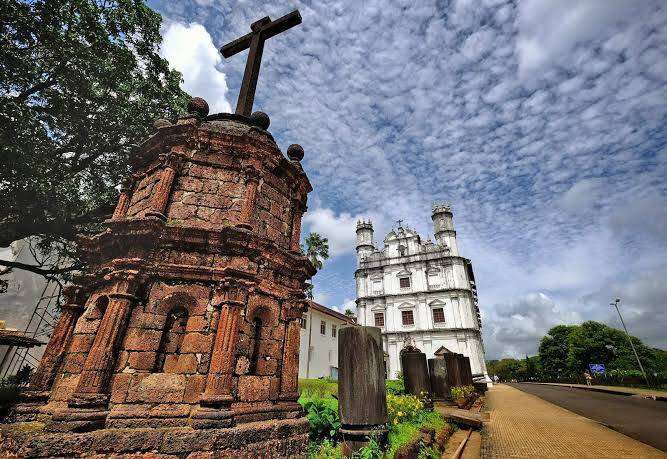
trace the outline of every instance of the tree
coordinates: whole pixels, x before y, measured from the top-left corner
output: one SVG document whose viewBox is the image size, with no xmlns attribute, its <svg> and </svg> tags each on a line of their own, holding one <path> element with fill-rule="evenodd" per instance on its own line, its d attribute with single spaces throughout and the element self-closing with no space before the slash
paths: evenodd
<svg viewBox="0 0 667 459">
<path fill-rule="evenodd" d="M 543 373 L 548 378 L 557 378 L 569 372 L 568 356 L 569 350 L 569 342 L 570 336 L 576 328 L 576 326 L 570 326 L 560 325 L 550 329 L 547 334 L 541 340 L 538 353 Z"/>
<path fill-rule="evenodd" d="M 355 317 L 354 313 L 350 308 L 346 308 L 344 312 L 344 313 L 347 317 L 351 317 L 351 318 Z"/>
<path fill-rule="evenodd" d="M 312 232 L 305 239 L 306 248 L 302 250 L 307 258 L 309 259 L 318 272 L 323 266 L 323 261 L 329 258 L 328 238 L 322 238 L 318 233 Z M 313 298 L 313 286 L 312 281 L 308 283 L 306 283 L 305 292 L 308 298 L 312 300 Z"/>
<path fill-rule="evenodd" d="M 0 183 L 0 247 L 5 247 L 14 241 L 33 236 L 41 242 L 41 253 L 62 252 L 71 258 L 68 265 L 21 266 L 6 260 L 0 262 L 4 267 L 26 269 L 41 274 L 61 274 L 81 267 L 72 258 L 76 233 L 97 231 L 99 222 L 112 212 L 117 196 L 116 188 L 129 173 L 128 158 L 132 146 L 148 136 L 154 118 L 174 118 L 185 106 L 188 96 L 179 88 L 180 74 L 169 69 L 167 61 L 158 55 L 161 17 L 140 0 L 43 0 L 31 1 L 5 0 L 0 7 L 0 167 L 3 173 Z"/>
<path fill-rule="evenodd" d="M 588 321 L 576 326 L 561 326 L 553 327 L 541 341 L 539 349 L 539 359 L 545 376 L 549 378 L 570 377 L 580 376 L 590 363 L 604 363 L 608 371 L 615 370 L 638 370 L 637 363 L 626 336 L 622 331 L 594 321 Z M 645 369 L 649 373 L 667 370 L 667 362 L 662 351 L 645 346 L 638 338 L 632 336 L 633 343 Z"/>
</svg>

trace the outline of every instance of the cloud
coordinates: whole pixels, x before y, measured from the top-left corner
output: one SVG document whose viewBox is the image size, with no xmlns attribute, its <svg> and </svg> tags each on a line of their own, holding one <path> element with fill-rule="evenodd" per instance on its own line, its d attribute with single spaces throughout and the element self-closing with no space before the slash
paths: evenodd
<svg viewBox="0 0 667 459">
<path fill-rule="evenodd" d="M 357 221 L 363 219 L 367 221 L 370 219 L 370 213 L 354 215 L 344 212 L 337 215 L 331 208 L 325 208 L 319 207 L 309 211 L 304 215 L 303 222 L 307 227 L 309 232 L 316 232 L 329 239 L 329 252 L 331 257 L 352 253 L 356 252 L 356 227 Z M 379 222 L 381 221 L 380 217 L 377 217 L 373 220 L 377 228 Z"/>
<path fill-rule="evenodd" d="M 519 4 L 518 24 L 519 34 L 517 41 L 520 74 L 526 76 L 560 59 L 571 51 L 577 45 L 593 39 L 607 38 L 617 30 L 616 24 L 627 20 L 628 16 L 639 16 L 642 12 L 656 8 L 656 1 L 631 2 L 623 0 L 590 0 L 586 1 L 570 0 L 560 0 L 556 2 L 549 0 L 526 0 Z"/>
<path fill-rule="evenodd" d="M 162 32 L 163 41 L 160 51 L 160 55 L 169 61 L 170 67 L 182 73 L 183 77 L 182 88 L 193 96 L 203 97 L 209 104 L 211 113 L 231 112 L 231 107 L 226 97 L 228 88 L 225 75 L 220 69 L 221 57 L 205 27 L 197 23 L 184 24 L 179 22 L 171 22 L 166 24 Z"/>
<path fill-rule="evenodd" d="M 535 351 L 537 335 L 544 327 L 527 312 L 511 319 L 494 312 L 508 305 L 537 305 L 547 311 L 545 321 L 609 319 L 609 286 L 627 287 L 643 276 L 657 276 L 667 270 L 666 216 L 667 184 L 667 70 L 667 8 L 663 1 L 508 1 L 480 2 L 456 0 L 389 3 L 378 0 L 315 2 L 277 0 L 269 5 L 254 1 L 174 2 L 155 0 L 151 3 L 171 22 L 188 24 L 198 20 L 211 34 L 216 47 L 246 34 L 252 22 L 267 14 L 275 19 L 298 7 L 304 23 L 270 39 L 265 46 L 255 106 L 271 115 L 271 130 L 283 151 L 293 142 L 305 148 L 303 164 L 314 188 L 304 220 L 304 231 L 318 231 L 330 239 L 333 256 L 315 278 L 315 290 L 327 295 L 328 305 L 339 305 L 355 295 L 355 227 L 358 217 L 373 218 L 378 246 L 394 220 L 403 219 L 423 235 L 432 234 L 430 207 L 434 199 L 451 201 L 461 255 L 471 258 L 475 268 L 488 358 Z M 220 61 L 208 66 L 223 71 L 233 100 L 237 94 L 245 64 L 245 53 Z M 660 343 L 648 321 L 640 321 L 630 330 L 651 344 Z"/>
</svg>

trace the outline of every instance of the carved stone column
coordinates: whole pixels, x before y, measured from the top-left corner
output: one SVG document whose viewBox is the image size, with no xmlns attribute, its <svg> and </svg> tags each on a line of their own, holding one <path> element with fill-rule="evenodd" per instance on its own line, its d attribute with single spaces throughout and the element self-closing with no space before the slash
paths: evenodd
<svg viewBox="0 0 667 459">
<path fill-rule="evenodd" d="M 119 199 L 116 207 L 112 216 L 112 219 L 115 220 L 125 218 L 130 204 L 131 199 L 132 183 L 132 178 L 125 180 L 121 186 Z"/>
<path fill-rule="evenodd" d="M 21 394 L 22 403 L 16 406 L 14 419 L 18 421 L 32 421 L 39 413 L 39 409 L 47 402 L 53 383 L 62 363 L 63 358 L 77 321 L 84 309 L 87 293 L 81 285 L 73 285 L 63 289 L 66 302 L 61 308 L 62 312 L 38 366 L 32 377 L 27 390 Z"/>
<path fill-rule="evenodd" d="M 169 153 L 164 158 L 164 167 L 162 171 L 160 179 L 152 194 L 151 201 L 151 210 L 145 214 L 148 216 L 154 216 L 166 220 L 165 212 L 171 192 L 174 180 L 180 167 L 182 160 L 180 156 L 173 153 Z"/>
<path fill-rule="evenodd" d="M 234 356 L 238 335 L 238 322 L 252 287 L 252 283 L 238 279 L 230 278 L 223 281 L 219 291 L 219 318 L 210 363 L 205 390 L 200 399 L 200 408 L 192 415 L 191 424 L 193 428 L 209 428 L 230 426 L 233 422 L 233 413 L 230 408 L 233 399 L 232 392 L 232 375 L 234 368 Z"/>
<path fill-rule="evenodd" d="M 292 233 L 291 238 L 290 249 L 295 252 L 299 252 L 300 248 L 301 222 L 302 217 L 305 212 L 307 208 L 306 204 L 300 201 L 296 201 L 295 204 L 292 219 Z"/>
<path fill-rule="evenodd" d="M 113 283 L 109 293 L 104 293 L 110 299 L 85 362 L 75 391 L 68 401 L 69 410 L 54 414 L 51 425 L 46 427 L 50 430 L 92 430 L 103 427 L 107 414 L 108 392 L 108 384 L 114 368 L 117 349 L 124 335 L 132 304 L 137 299 L 134 295 L 139 283 L 138 271 L 121 271 L 113 273 L 106 278 Z"/>
<path fill-rule="evenodd" d="M 281 374 L 280 401 L 295 402 L 299 398 L 298 389 L 299 356 L 300 342 L 300 332 L 301 326 L 300 321 L 306 309 L 306 303 L 304 299 L 295 296 L 289 299 L 283 309 L 283 315 L 286 321 L 286 330 L 284 342 Z"/>
<path fill-rule="evenodd" d="M 246 192 L 240 217 L 240 223 L 236 226 L 251 230 L 253 229 L 252 220 L 255 208 L 256 196 L 259 183 L 262 176 L 261 172 L 253 167 L 251 165 L 245 169 L 246 181 Z"/>
</svg>

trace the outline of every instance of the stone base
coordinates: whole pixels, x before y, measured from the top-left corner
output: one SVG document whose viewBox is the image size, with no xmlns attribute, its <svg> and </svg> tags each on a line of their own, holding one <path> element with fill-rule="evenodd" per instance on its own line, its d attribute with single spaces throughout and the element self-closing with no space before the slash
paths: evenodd
<svg viewBox="0 0 667 459">
<path fill-rule="evenodd" d="M 284 458 L 305 457 L 307 452 L 309 422 L 303 417 L 295 419 L 274 420 L 242 424 L 231 428 L 196 430 L 188 427 L 170 428 L 103 429 L 84 433 L 46 433 L 42 422 L 5 424 L 1 426 L 0 457 L 15 456 L 28 458 L 93 456 L 98 459 L 115 458 L 132 454 L 132 458 L 145 457 L 165 459 L 191 459 L 254 458 L 259 457 Z"/>
<path fill-rule="evenodd" d="M 382 445 L 386 444 L 388 432 L 384 425 L 374 426 L 354 426 L 344 425 L 340 430 L 343 440 L 343 449 L 347 452 L 352 453 L 358 450 L 368 444 L 370 438 L 373 437 Z"/>
</svg>

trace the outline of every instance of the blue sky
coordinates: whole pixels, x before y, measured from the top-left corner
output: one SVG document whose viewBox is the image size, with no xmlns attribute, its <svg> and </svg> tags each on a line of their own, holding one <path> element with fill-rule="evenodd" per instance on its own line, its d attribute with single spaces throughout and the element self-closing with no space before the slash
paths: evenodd
<svg viewBox="0 0 667 459">
<path fill-rule="evenodd" d="M 268 14 L 274 19 L 298 7 L 304 24 L 266 42 L 255 107 L 271 115 L 271 130 L 283 150 L 293 142 L 305 147 L 304 167 L 313 185 L 303 231 L 318 231 L 330 239 L 332 257 L 315 279 L 317 300 L 338 309 L 354 303 L 354 226 L 359 217 L 372 218 L 379 242 L 399 217 L 425 236 L 431 232 L 430 207 L 435 199 L 452 203 L 461 254 L 473 260 L 478 282 L 487 358 L 535 353 L 538 340 L 551 325 L 593 319 L 620 326 L 608 302 L 619 296 L 630 331 L 652 345 L 667 348 L 667 84 L 667 12 L 663 2 L 614 0 L 448 1 L 394 1 L 272 2 L 199 0 L 174 2 L 150 1 L 164 17 L 162 54 L 184 75 L 184 90 L 207 99 L 213 111 L 229 111 L 235 104 L 247 53 L 223 60 L 216 48 L 248 32 L 250 23 Z"/>
</svg>

